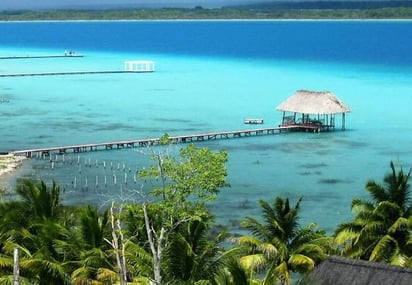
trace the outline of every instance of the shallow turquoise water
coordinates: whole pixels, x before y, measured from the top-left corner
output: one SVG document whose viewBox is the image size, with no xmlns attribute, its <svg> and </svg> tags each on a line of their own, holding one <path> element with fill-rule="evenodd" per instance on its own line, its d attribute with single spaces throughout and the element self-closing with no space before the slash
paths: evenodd
<svg viewBox="0 0 412 285">
<path fill-rule="evenodd" d="M 232 186 L 221 191 L 216 202 L 211 205 L 219 223 L 228 224 L 237 230 L 238 222 L 247 215 L 259 215 L 258 199 L 272 200 L 277 196 L 290 197 L 293 203 L 303 195 L 302 223 L 315 221 L 324 229 L 332 231 L 337 224 L 350 218 L 350 203 L 354 197 L 365 196 L 364 186 L 368 179 L 382 181 L 392 159 L 408 169 L 411 165 L 412 127 L 408 120 L 412 101 L 412 71 L 407 68 L 285 60 L 231 59 L 224 58 L 131 53 L 111 53 L 84 50 L 85 58 L 76 58 L 0 61 L 0 72 L 58 71 L 77 70 L 122 69 L 124 60 L 147 59 L 156 61 L 156 72 L 148 74 L 133 74 L 6 78 L 0 78 L 0 97 L 8 100 L 0 105 L 0 118 L 2 122 L 0 150 L 5 151 L 28 148 L 158 137 L 165 133 L 179 135 L 212 131 L 245 129 L 251 127 L 243 124 L 244 117 L 260 117 L 265 119 L 264 127 L 275 126 L 281 121 L 281 113 L 274 108 L 298 89 L 330 90 L 353 109 L 346 119 L 347 130 L 320 134 L 294 133 L 196 143 L 200 146 L 229 150 L 228 175 L 227 180 Z M 13 187 L 16 177 L 33 175 L 49 181 L 54 178 L 64 189 L 65 203 L 96 203 L 103 204 L 114 197 L 127 199 L 133 189 L 139 189 L 143 181 L 134 182 L 133 171 L 146 165 L 146 158 L 139 149 L 115 150 L 79 154 L 53 157 L 53 166 L 49 159 L 32 159 L 14 174 L 2 177 L 4 187 Z M 3 48 L 3 54 L 29 53 L 56 54 L 61 50 Z M 150 189 L 151 183 L 145 183 L 145 189 Z"/>
</svg>

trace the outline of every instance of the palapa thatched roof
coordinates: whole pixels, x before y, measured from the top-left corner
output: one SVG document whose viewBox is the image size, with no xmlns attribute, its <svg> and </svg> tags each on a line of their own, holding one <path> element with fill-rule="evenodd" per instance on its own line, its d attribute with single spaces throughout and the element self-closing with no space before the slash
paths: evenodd
<svg viewBox="0 0 412 285">
<path fill-rule="evenodd" d="M 404 267 L 392 266 L 386 264 L 361 260 L 357 260 L 336 256 L 330 256 L 330 257 L 317 266 L 315 268 L 308 278 L 309 284 L 324 285 L 375 285 L 379 284 L 392 285 L 412 285 L 412 270 Z"/>
<path fill-rule="evenodd" d="M 343 102 L 338 99 L 335 95 L 328 91 L 316 92 L 318 91 L 299 90 L 294 94 L 276 107 L 276 110 L 298 113 L 309 114 L 318 114 L 322 115 L 331 114 L 336 114 L 350 112 L 350 108 Z"/>
</svg>

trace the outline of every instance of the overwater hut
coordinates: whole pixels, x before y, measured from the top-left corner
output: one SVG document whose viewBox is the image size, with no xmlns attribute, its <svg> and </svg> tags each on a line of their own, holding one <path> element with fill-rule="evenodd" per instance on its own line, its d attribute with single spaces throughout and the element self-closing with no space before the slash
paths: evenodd
<svg viewBox="0 0 412 285">
<path fill-rule="evenodd" d="M 282 122 L 279 127 L 287 129 L 308 130 L 318 131 L 325 130 L 334 130 L 335 126 L 335 114 L 342 114 L 342 130 L 345 130 L 345 114 L 351 111 L 349 107 L 332 93 L 328 91 L 317 91 L 299 90 L 276 107 L 275 109 L 283 112 Z"/>
<path fill-rule="evenodd" d="M 408 268 L 396 266 L 392 266 L 387 264 L 367 261 L 363 260 L 357 260 L 336 256 L 330 256 L 330 257 L 315 267 L 315 268 L 307 278 L 308 283 L 304 284 L 331 285 L 329 284 L 340 285 L 374 285 L 378 284 L 393 285 L 408 285 L 412 284 L 412 270 Z"/>
</svg>

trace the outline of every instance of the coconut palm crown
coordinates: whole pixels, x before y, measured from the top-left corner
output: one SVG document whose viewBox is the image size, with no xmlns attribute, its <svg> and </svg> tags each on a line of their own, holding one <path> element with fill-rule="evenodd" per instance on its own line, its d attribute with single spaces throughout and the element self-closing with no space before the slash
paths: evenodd
<svg viewBox="0 0 412 285">
<path fill-rule="evenodd" d="M 290 206 L 289 199 L 284 199 L 277 197 L 272 205 L 263 200 L 259 201 L 263 214 L 263 223 L 252 217 L 248 217 L 241 224 L 252 233 L 252 236 L 245 236 L 238 238 L 238 242 L 245 250 L 245 254 L 240 257 L 240 264 L 250 272 L 255 272 L 264 275 L 261 284 L 276 284 L 277 281 L 283 284 L 291 284 L 291 272 L 304 273 L 311 271 L 315 265 L 327 257 L 326 250 L 329 246 L 329 238 L 327 238 L 325 232 L 315 230 L 317 225 L 313 223 L 309 224 L 304 227 L 300 227 L 299 222 L 299 213 L 301 198 L 297 202 L 294 207 Z"/>
<path fill-rule="evenodd" d="M 337 245 L 341 247 L 342 254 L 348 257 L 390 263 L 388 264 L 412 267 L 412 210 L 410 184 L 408 182 L 411 172 L 404 173 L 402 167 L 397 172 L 393 162 L 390 162 L 391 172 L 384 177 L 383 183 L 379 183 L 371 180 L 366 183 L 366 190 L 371 196 L 370 200 L 356 198 L 352 202 L 352 210 L 355 214 L 355 218 L 352 221 L 339 225 L 335 233 L 335 240 Z"/>
</svg>

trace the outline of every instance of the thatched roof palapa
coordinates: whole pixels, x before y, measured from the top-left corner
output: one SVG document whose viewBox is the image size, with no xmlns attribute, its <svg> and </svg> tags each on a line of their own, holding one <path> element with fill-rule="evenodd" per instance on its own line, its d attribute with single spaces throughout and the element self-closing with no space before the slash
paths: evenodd
<svg viewBox="0 0 412 285">
<path fill-rule="evenodd" d="M 318 265 L 308 277 L 309 284 L 324 285 L 328 285 L 332 284 L 337 285 L 375 285 L 379 284 L 390 285 L 412 285 L 412 270 L 408 268 L 368 261 L 351 259 L 338 256 L 330 256 L 330 257 Z"/>
<path fill-rule="evenodd" d="M 317 91 L 300 90 L 277 106 L 276 109 L 281 111 L 298 113 L 307 114 L 315 114 L 322 115 L 335 114 L 346 113 L 351 111 L 349 107 L 345 103 L 338 99 L 335 95 L 328 91 L 317 92 Z"/>
</svg>

